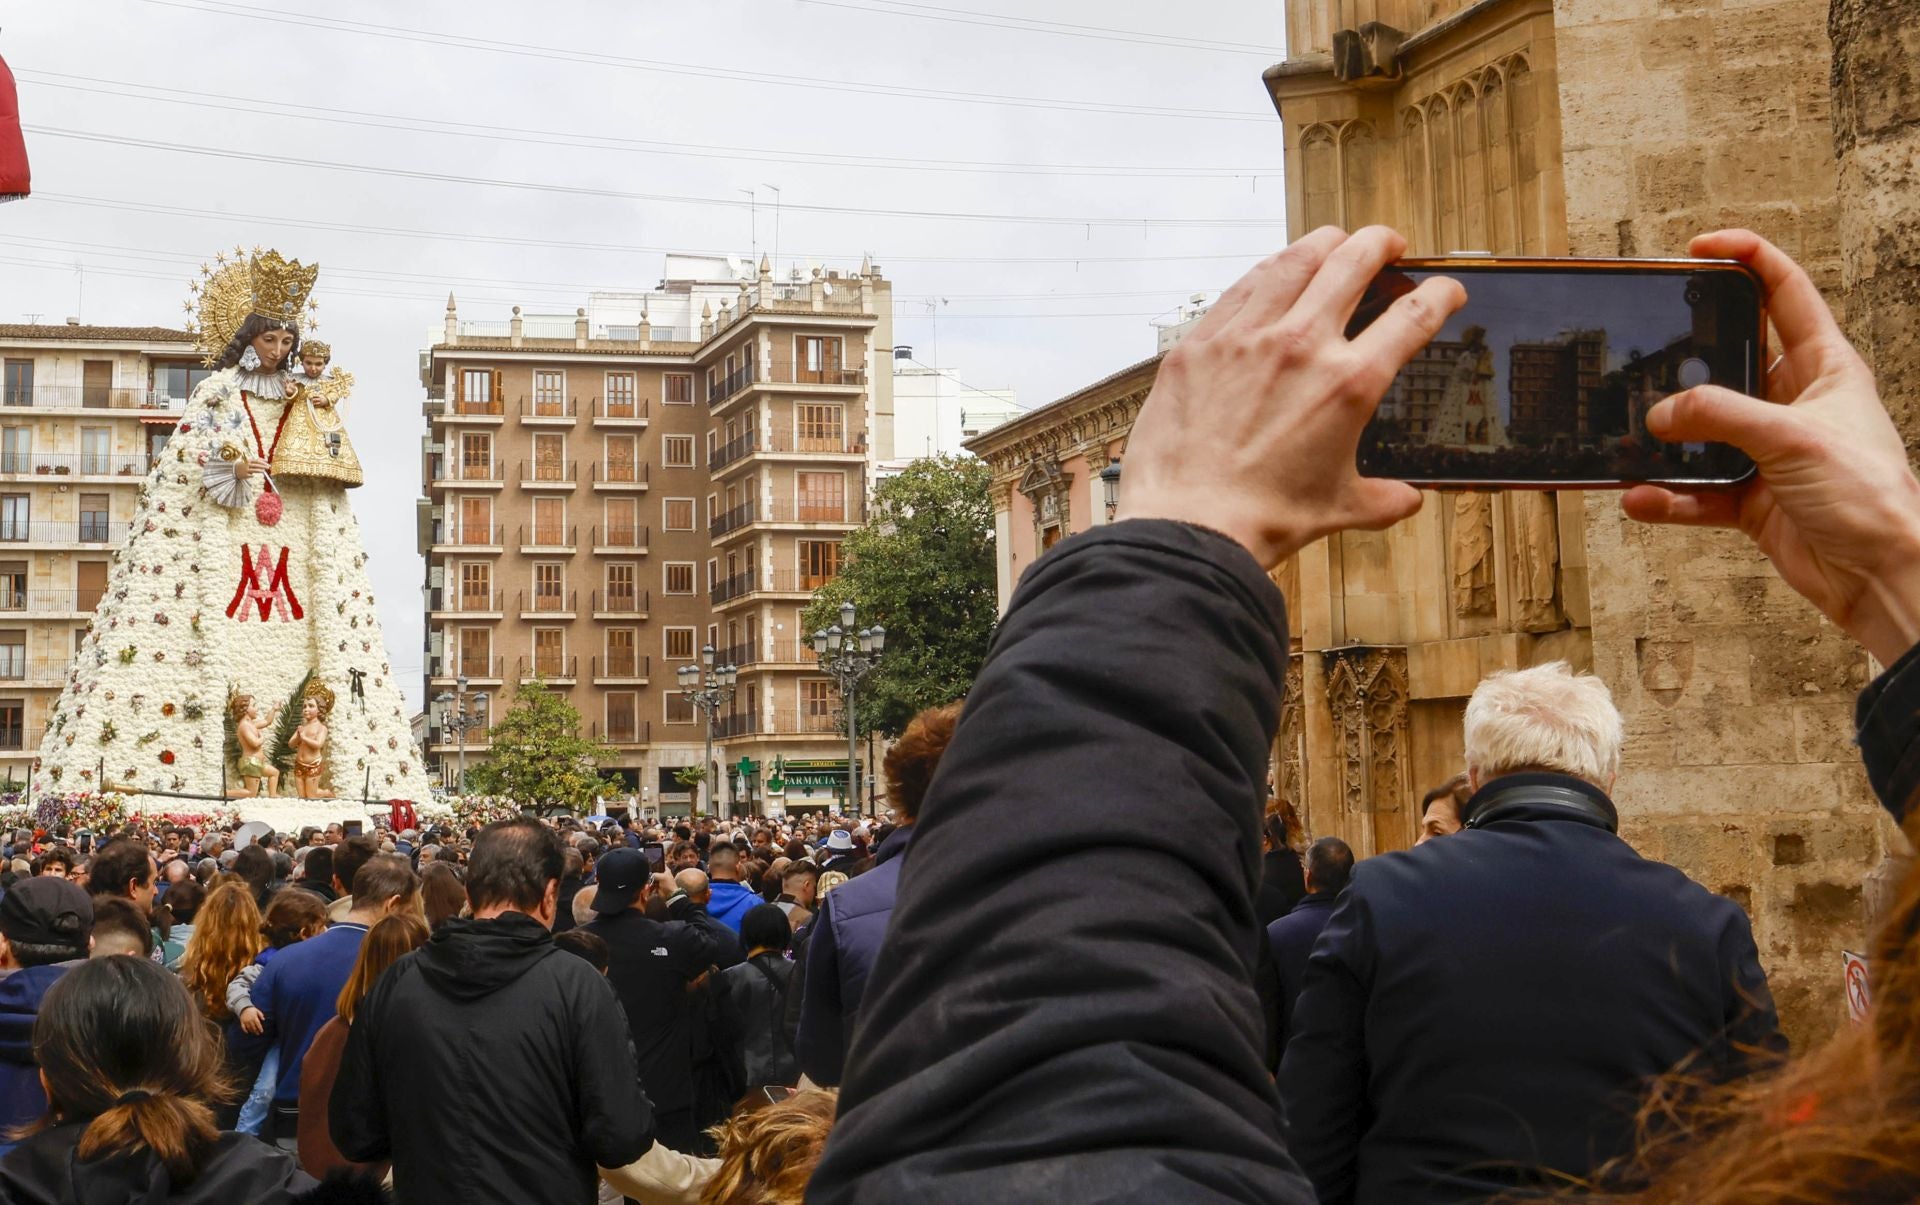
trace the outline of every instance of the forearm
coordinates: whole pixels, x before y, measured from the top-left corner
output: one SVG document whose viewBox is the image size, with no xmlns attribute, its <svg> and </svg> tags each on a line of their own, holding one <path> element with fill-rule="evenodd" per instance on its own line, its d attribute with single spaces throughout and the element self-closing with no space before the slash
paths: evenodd
<svg viewBox="0 0 1920 1205">
<path fill-rule="evenodd" d="M 883 953 L 867 990 L 841 1100 L 840 1120 L 814 1188 L 820 1200 L 879 1199 L 972 1167 L 1074 1177 L 1089 1193 L 1162 1191 L 1184 1199 L 1206 1199 L 1208 1187 L 1273 1201 L 1305 1195 L 1278 1135 L 1276 1100 L 1262 1064 L 1262 1030 L 1251 978 L 1259 935 L 1252 909 L 1259 845 L 1256 832 L 1286 646 L 1280 596 L 1246 552 L 1220 536 L 1181 524 L 1130 521 L 1078 537 L 1028 571 L 924 804 Z M 1115 1105 L 1117 1099 L 1150 1101 L 1151 1122 Z"/>
</svg>

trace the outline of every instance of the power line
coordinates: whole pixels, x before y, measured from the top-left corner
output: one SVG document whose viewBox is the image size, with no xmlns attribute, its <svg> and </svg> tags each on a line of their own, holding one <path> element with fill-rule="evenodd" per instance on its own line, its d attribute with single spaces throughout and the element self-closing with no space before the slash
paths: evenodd
<svg viewBox="0 0 1920 1205">
<path fill-rule="evenodd" d="M 285 156 L 27 124 L 22 124 L 23 131 L 50 137 L 306 169 L 317 169 L 424 181 L 579 196 L 733 209 L 746 208 L 750 202 L 727 198 L 641 192 L 471 176 Z M 784 207 L 810 213 L 920 220 L 959 221 L 1086 227 L 1169 228 L 1268 228 L 1285 226 L 1282 219 L 1238 218 L 1198 219 L 1071 217 L 837 206 L 791 202 Z"/>
<path fill-rule="evenodd" d="M 849 82 L 760 71 L 740 71 L 461 35 L 305 14 L 292 14 L 262 10 L 224 0 L 138 0 L 146 4 L 225 17 L 235 17 L 415 43 L 438 45 L 498 54 L 761 85 L 953 102 L 1127 116 L 1268 123 L 1269 115 L 1248 112 L 1118 104 Z"/>
<path fill-rule="evenodd" d="M 325 221 L 288 216 L 212 210 L 61 193 L 35 191 L 34 203 L 102 208 L 213 221 L 230 227 L 237 221 L 296 229 L 323 230 L 406 239 L 431 239 L 483 245 L 504 245 L 606 253 L 665 254 L 723 257 L 733 252 L 680 246 L 622 244 L 441 231 Z M 1229 261 L 1252 263 L 1272 253 L 1273 248 L 1243 252 L 1125 256 L 918 256 L 888 254 L 886 262 L 922 264 L 944 263 L 1085 265 L 1123 263 Z M 794 258 L 823 261 L 834 256 L 808 252 L 795 252 Z"/>
<path fill-rule="evenodd" d="M 1277 56 L 1283 53 L 1282 48 L 1240 44 L 1211 39 L 1203 39 L 1052 21 L 1002 14 L 984 13 L 895 0 L 871 0 L 864 4 L 850 3 L 845 0 L 800 0 L 801 3 L 849 10 L 1061 36 L 1219 52 Z"/>
<path fill-rule="evenodd" d="M 41 87 L 221 111 L 300 119 L 347 126 L 580 149 L 611 150 L 676 157 L 761 162 L 805 166 L 948 173 L 1182 179 L 1241 179 L 1280 176 L 1280 168 L 1181 168 L 1144 166 L 917 159 L 909 157 L 823 153 L 788 153 L 769 149 L 624 138 L 615 136 L 531 129 L 364 111 L 224 94 L 215 94 L 62 73 L 19 70 L 15 76 Z"/>
</svg>

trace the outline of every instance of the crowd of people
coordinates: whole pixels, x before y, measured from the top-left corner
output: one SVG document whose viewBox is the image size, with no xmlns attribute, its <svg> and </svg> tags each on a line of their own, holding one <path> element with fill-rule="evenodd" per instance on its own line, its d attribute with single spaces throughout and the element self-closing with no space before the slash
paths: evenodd
<svg viewBox="0 0 1920 1205">
<path fill-rule="evenodd" d="M 1790 1059 L 1745 913 L 1671 867 L 1639 857 L 1617 834 L 1623 723 L 1603 683 L 1557 662 L 1489 676 L 1467 703 L 1462 775 L 1425 793 L 1416 847 L 1360 860 L 1338 835 L 1312 835 L 1267 785 L 1287 621 L 1266 567 L 1323 533 L 1393 522 L 1419 504 L 1409 487 L 1355 476 L 1351 450 L 1379 392 L 1459 302 L 1457 284 L 1431 279 L 1350 340 L 1345 318 L 1400 239 L 1320 230 L 1255 269 L 1167 358 L 1130 444 L 1126 520 L 1066 542 L 1027 572 L 968 698 L 916 716 L 886 754 L 886 818 L 510 819 L 467 831 L 374 824 L 373 830 L 13 832 L 0 855 L 0 1200 L 29 1202 L 640 1202 L 731 1203 L 1092 1200 L 1378 1203 L 1543 1198 L 1666 1204 L 1920 1199 L 1910 994 L 1920 971 L 1920 876 L 1908 882 L 1875 947 L 1875 1006 L 1868 1023 Z M 1758 237 L 1734 231 L 1697 241 L 1694 253 L 1745 260 L 1765 283 L 1785 351 L 1771 378 L 1778 406 L 1704 386 L 1661 405 L 1647 419 L 1662 438 L 1726 440 L 1752 454 L 1760 473 L 1737 493 L 1692 495 L 1642 485 L 1624 497 L 1632 517 L 1741 527 L 1790 582 L 1888 667 L 1859 700 L 1861 751 L 1878 796 L 1903 820 L 1920 784 L 1920 487 L 1867 374 L 1801 270 Z"/>
</svg>

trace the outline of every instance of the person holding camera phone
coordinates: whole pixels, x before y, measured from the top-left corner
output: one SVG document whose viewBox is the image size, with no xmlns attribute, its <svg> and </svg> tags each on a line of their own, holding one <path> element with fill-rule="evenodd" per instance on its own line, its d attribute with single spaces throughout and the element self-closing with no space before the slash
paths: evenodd
<svg viewBox="0 0 1920 1205">
<path fill-rule="evenodd" d="M 1315 1194 L 1288 1150 L 1253 988 L 1257 826 L 1287 646 L 1283 601 L 1265 571 L 1323 534 L 1387 527 L 1419 509 L 1421 494 L 1403 482 L 1360 477 L 1354 465 L 1359 434 L 1391 380 L 1465 300 L 1458 282 L 1429 277 L 1351 340 L 1344 327 L 1369 282 L 1406 247 L 1399 234 L 1375 226 L 1350 235 L 1324 227 L 1257 265 L 1167 355 L 1131 436 L 1122 520 L 1064 541 L 1026 571 L 918 820 L 919 833 L 849 1058 L 837 1125 L 808 1192 L 814 1202 L 1055 1199 L 1064 1184 L 1080 1199 L 1311 1202 Z M 1639 520 L 1738 527 L 1757 543 L 1787 581 L 1891 668 L 1862 695 L 1861 749 L 1879 797 L 1899 816 L 1920 789 L 1920 491 L 1869 373 L 1801 269 L 1758 235 L 1732 230 L 1694 240 L 1694 255 L 1740 259 L 1763 281 L 1785 349 L 1768 382 L 1773 404 L 1704 386 L 1655 404 L 1645 422 L 1663 440 L 1724 440 L 1752 457 L 1757 475 L 1728 491 L 1698 495 L 1641 485 L 1624 494 L 1625 513 Z M 1167 807 L 1180 806 L 1188 840 L 1165 840 Z M 1045 811 L 1046 840 L 1035 842 L 1026 819 Z"/>
</svg>

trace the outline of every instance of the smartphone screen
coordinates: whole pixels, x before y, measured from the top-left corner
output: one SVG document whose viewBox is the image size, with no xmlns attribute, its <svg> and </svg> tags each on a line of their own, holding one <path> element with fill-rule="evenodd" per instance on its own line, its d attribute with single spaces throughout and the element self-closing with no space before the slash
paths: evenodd
<svg viewBox="0 0 1920 1205">
<path fill-rule="evenodd" d="M 346 837 L 350 838 L 362 835 L 364 828 L 363 822 L 356 820 L 348 820 L 343 822 L 343 832 Z"/>
<path fill-rule="evenodd" d="M 1348 327 L 1350 338 L 1426 277 L 1444 274 L 1461 282 L 1469 297 L 1436 337 L 1398 373 L 1361 438 L 1359 472 L 1423 485 L 1600 486 L 1646 481 L 1686 485 L 1725 485 L 1746 477 L 1754 466 L 1739 450 L 1716 443 L 1667 443 L 1650 436 L 1644 419 L 1654 403 L 1684 389 L 1709 382 L 1752 394 L 1763 387 L 1764 317 L 1761 289 L 1743 265 L 1717 261 L 1488 261 L 1404 261 L 1376 277 Z"/>
<path fill-rule="evenodd" d="M 658 870 L 664 865 L 664 847 L 658 842 L 649 842 L 642 845 L 642 852 L 652 867 Z"/>
</svg>

